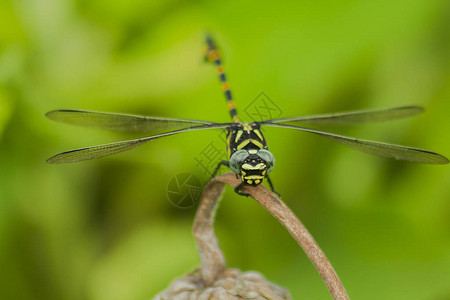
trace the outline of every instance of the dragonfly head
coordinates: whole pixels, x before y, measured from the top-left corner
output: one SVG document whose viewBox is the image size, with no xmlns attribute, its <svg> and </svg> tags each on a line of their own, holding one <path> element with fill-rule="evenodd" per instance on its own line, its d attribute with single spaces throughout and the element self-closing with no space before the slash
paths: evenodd
<svg viewBox="0 0 450 300">
<path fill-rule="evenodd" d="M 241 174 L 241 180 L 247 184 L 255 186 L 260 184 L 269 172 L 273 170 L 275 163 L 275 159 L 272 153 L 266 149 L 252 150 L 246 150 L 242 149 L 235 152 L 231 155 L 230 160 L 230 166 L 231 170 L 237 174 Z"/>
</svg>

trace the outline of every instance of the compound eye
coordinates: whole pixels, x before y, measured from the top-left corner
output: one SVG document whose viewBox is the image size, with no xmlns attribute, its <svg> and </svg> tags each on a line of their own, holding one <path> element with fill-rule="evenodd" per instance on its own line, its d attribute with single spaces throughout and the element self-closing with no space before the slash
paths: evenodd
<svg viewBox="0 0 450 300">
<path fill-rule="evenodd" d="M 266 162 L 267 168 L 267 172 L 271 172 L 273 169 L 275 165 L 275 159 L 273 155 L 270 151 L 264 149 L 260 149 L 257 154 L 260 158 Z"/>
<path fill-rule="evenodd" d="M 249 153 L 245 150 L 238 150 L 231 155 L 230 160 L 230 167 L 233 172 L 238 174 L 239 172 L 240 174 L 240 167 L 244 161 L 249 155 Z"/>
</svg>

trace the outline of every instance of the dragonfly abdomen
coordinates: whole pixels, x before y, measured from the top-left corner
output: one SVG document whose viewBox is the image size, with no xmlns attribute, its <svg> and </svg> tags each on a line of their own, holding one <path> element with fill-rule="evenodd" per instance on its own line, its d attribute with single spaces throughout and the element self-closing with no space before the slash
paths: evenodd
<svg viewBox="0 0 450 300">
<path fill-rule="evenodd" d="M 238 119 L 236 107 L 232 96 L 230 86 L 227 80 L 226 76 L 220 55 L 220 54 L 214 42 L 208 34 L 206 38 L 207 44 L 207 48 L 205 58 L 208 61 L 214 63 L 221 82 L 222 89 L 224 93 L 227 102 L 227 106 L 230 114 L 232 118 L 233 122 L 239 122 L 239 117 Z"/>
</svg>

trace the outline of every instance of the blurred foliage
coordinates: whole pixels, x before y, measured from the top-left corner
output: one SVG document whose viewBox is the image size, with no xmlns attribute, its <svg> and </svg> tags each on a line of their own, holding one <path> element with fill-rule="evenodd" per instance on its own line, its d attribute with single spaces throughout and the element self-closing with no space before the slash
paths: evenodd
<svg viewBox="0 0 450 300">
<path fill-rule="evenodd" d="M 208 180 L 194 159 L 212 140 L 222 147 L 218 132 L 197 132 L 161 139 L 134 150 L 108 158 L 71 165 L 45 165 L 45 158 L 60 151 L 135 137 L 128 135 L 57 124 L 43 118 L 46 111 L 61 108 L 71 108 L 219 121 L 229 121 L 226 107 L 213 67 L 202 63 L 204 31 L 211 30 L 220 45 L 238 109 L 241 113 L 262 90 L 287 116 L 412 104 L 423 105 L 427 113 L 412 119 L 336 129 L 341 134 L 420 147 L 450 155 L 450 6 L 448 1 L 398 0 L 387 1 L 333 0 L 277 2 L 268 1 L 98 0 L 2 0 L 0 8 L 0 299 L 90 299 L 101 300 L 150 299 L 173 279 L 195 268 L 199 262 L 190 231 L 195 209 L 178 209 L 167 200 L 166 186 L 175 174 L 186 172 L 195 174 L 203 181 Z M 279 192 L 313 234 L 332 263 L 353 299 L 450 299 L 450 170 L 448 166 L 429 166 L 372 157 L 315 136 L 270 127 L 264 132 L 278 163 L 271 177 Z M 330 299 L 326 289 L 315 269 L 286 231 L 251 199 L 237 196 L 228 188 L 218 212 L 216 230 L 230 267 L 261 272 L 271 281 L 289 289 L 295 299 Z"/>
</svg>

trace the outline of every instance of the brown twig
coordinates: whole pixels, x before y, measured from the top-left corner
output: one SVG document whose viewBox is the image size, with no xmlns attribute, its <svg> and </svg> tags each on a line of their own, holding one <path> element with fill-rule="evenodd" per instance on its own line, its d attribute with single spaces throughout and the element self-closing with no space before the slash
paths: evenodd
<svg viewBox="0 0 450 300">
<path fill-rule="evenodd" d="M 213 226 L 214 217 L 216 208 L 226 184 L 236 187 L 241 181 L 237 179 L 234 173 L 230 172 L 214 178 L 205 187 L 199 207 L 195 218 L 193 231 L 197 244 L 201 262 L 201 267 L 200 271 L 204 284 L 208 286 L 222 275 L 225 269 L 225 262 L 223 254 L 219 247 L 214 233 Z M 247 186 L 243 188 L 243 192 L 248 194 L 270 212 L 283 225 L 302 248 L 319 273 L 334 299 L 349 299 L 345 290 L 335 271 L 326 257 L 311 235 L 300 221 L 288 207 L 274 194 L 261 184 L 257 187 L 251 187 Z"/>
<path fill-rule="evenodd" d="M 201 201 L 196 214 L 193 227 L 193 233 L 197 243 L 197 246 L 201 262 L 201 270 L 200 268 L 201 277 L 206 286 L 208 286 L 216 280 L 225 271 L 225 261 L 224 256 L 218 245 L 216 237 L 214 232 L 213 225 L 216 208 L 224 189 L 225 185 L 223 182 L 213 179 L 205 187 L 202 196 Z"/>
</svg>

